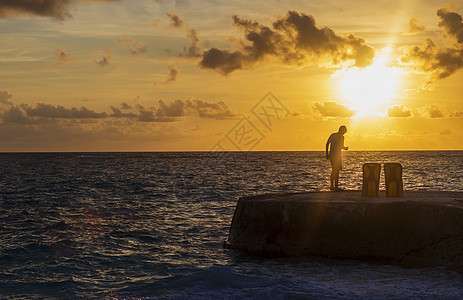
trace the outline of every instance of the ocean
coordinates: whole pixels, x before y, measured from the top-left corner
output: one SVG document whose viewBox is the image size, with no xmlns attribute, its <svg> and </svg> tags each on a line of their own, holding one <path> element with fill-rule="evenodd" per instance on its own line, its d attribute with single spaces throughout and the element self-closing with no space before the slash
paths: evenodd
<svg viewBox="0 0 463 300">
<path fill-rule="evenodd" d="M 316 258 L 295 258 L 265 259 L 222 248 L 239 197 L 264 193 L 316 191 L 329 189 L 330 166 L 323 152 L 150 152 L 146 153 L 0 153 L 0 299 L 411 299 L 463 299 L 463 276 L 444 268 L 407 268 L 353 261 Z M 344 188 L 359 190 L 361 186 L 361 165 L 366 162 L 397 162 L 402 164 L 405 190 L 432 190 L 463 191 L 463 151 L 348 151 L 343 153 L 344 165 L 339 185 Z"/>
</svg>

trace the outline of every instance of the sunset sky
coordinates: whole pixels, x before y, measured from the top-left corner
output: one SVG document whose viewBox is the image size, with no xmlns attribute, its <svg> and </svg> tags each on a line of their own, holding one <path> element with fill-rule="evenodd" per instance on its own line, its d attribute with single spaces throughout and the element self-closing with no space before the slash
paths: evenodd
<svg viewBox="0 0 463 300">
<path fill-rule="evenodd" d="M 303 0 L 232 1 L 228 0 L 0 0 L 0 151 L 151 151 L 238 150 L 324 150 L 326 139 L 343 124 L 347 126 L 346 144 L 352 150 L 392 150 L 463 149 L 463 3 L 432 0 L 377 1 Z"/>
</svg>

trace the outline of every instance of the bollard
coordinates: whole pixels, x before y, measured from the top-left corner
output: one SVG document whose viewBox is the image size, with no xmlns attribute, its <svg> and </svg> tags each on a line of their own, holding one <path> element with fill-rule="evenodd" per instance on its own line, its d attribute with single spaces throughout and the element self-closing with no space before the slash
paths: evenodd
<svg viewBox="0 0 463 300">
<path fill-rule="evenodd" d="M 386 193 L 386 197 L 403 197 L 403 187 L 402 172 L 402 168 L 401 164 L 397 163 L 385 163 L 384 166 L 385 175 Z"/>
<path fill-rule="evenodd" d="M 363 183 L 361 195 L 363 197 L 379 197 L 379 187 L 380 175 L 381 165 L 378 163 L 365 163 L 363 166 Z"/>
</svg>

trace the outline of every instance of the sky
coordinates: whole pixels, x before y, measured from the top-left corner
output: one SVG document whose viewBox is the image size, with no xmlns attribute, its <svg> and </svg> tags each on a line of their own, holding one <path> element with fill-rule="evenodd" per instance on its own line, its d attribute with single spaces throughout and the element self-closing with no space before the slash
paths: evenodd
<svg viewBox="0 0 463 300">
<path fill-rule="evenodd" d="M 324 150 L 327 137 L 342 125 L 347 125 L 345 144 L 352 150 L 463 150 L 463 3 L 432 0 L 325 1 L 285 0 L 252 1 L 212 0 L 0 0 L 0 152 L 56 151 L 173 151 Z"/>
</svg>

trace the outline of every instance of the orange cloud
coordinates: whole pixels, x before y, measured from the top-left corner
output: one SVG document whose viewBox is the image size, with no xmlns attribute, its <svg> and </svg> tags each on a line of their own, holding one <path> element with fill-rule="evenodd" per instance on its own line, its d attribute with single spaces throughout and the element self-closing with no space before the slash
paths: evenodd
<svg viewBox="0 0 463 300">
<path fill-rule="evenodd" d="M 342 104 L 332 101 L 326 101 L 321 104 L 317 103 L 314 105 L 314 109 L 323 116 L 326 117 L 343 117 L 347 118 L 351 117 L 355 115 L 355 110 L 354 110 L 350 108 L 346 105 Z"/>
<path fill-rule="evenodd" d="M 185 23 L 180 15 L 173 13 L 166 13 L 170 21 L 170 27 L 175 28 L 180 28 L 186 26 L 186 23 Z"/>
<path fill-rule="evenodd" d="M 141 54 L 146 52 L 146 44 L 142 41 L 137 40 L 130 37 L 131 36 L 124 35 L 126 36 L 121 36 L 116 38 L 115 41 L 120 45 L 129 51 L 131 54 L 136 55 Z"/>
<path fill-rule="evenodd" d="M 0 91 L 0 103 L 6 104 L 9 105 L 13 103 L 9 100 L 13 98 L 13 96 L 6 91 Z"/>
<path fill-rule="evenodd" d="M 108 48 L 103 51 L 102 56 L 99 60 L 94 61 L 95 64 L 101 67 L 104 67 L 108 65 L 112 57 L 112 49 L 110 48 Z"/>
<path fill-rule="evenodd" d="M 425 31 L 425 27 L 424 26 L 419 24 L 417 19 L 415 18 L 411 18 L 409 22 L 409 27 L 407 31 L 403 34 L 411 35 L 420 33 Z"/>
<path fill-rule="evenodd" d="M 424 108 L 424 110 L 426 114 L 429 118 L 443 118 L 444 116 L 444 114 L 442 110 L 438 107 L 434 105 L 426 105 Z"/>
<path fill-rule="evenodd" d="M 411 117 L 411 110 L 404 106 L 405 105 L 399 104 L 401 105 L 395 105 L 387 107 L 387 108 L 386 112 L 388 117 L 400 118 L 404 118 Z"/>
<path fill-rule="evenodd" d="M 74 56 L 65 51 L 63 48 L 59 48 L 54 51 L 56 58 L 55 65 L 62 65 L 66 64 L 75 60 Z"/>
</svg>

